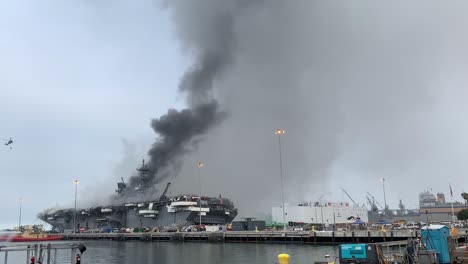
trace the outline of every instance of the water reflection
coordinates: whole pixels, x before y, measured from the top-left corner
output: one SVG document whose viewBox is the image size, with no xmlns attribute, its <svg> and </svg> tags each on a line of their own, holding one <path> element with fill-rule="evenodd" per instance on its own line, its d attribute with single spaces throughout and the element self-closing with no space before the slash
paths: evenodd
<svg viewBox="0 0 468 264">
<path fill-rule="evenodd" d="M 250 263 L 255 264 L 265 263 L 269 264 L 277 262 L 277 255 L 281 253 L 286 253 L 290 255 L 292 264 L 307 263 L 323 260 L 325 254 L 329 254 L 333 258 L 338 255 L 336 247 L 326 246 L 321 246 L 285 244 L 254 244 L 220 243 L 205 243 L 187 242 L 183 243 L 161 242 L 135 242 L 93 241 L 84 241 L 83 243 L 87 246 L 87 250 L 82 256 L 82 263 L 87 264 L 91 263 L 96 264 L 144 264 L 148 263 L 187 264 Z M 8 256 L 8 264 L 25 264 L 25 254 L 16 252 Z M 67 250 L 59 253 L 57 257 L 57 263 L 70 263 L 71 252 Z M 0 253 L 0 264 L 4 264 L 3 253 Z"/>
</svg>

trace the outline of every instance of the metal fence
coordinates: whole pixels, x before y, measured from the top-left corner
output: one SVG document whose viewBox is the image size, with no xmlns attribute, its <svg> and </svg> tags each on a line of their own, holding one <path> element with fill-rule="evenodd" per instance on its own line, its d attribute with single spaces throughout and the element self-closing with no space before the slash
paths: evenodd
<svg viewBox="0 0 468 264">
<path fill-rule="evenodd" d="M 30 263 L 45 264 L 57 264 L 57 255 L 58 251 L 63 251 L 70 250 L 70 263 L 72 264 L 77 263 L 77 258 L 78 260 L 82 257 L 78 254 L 82 254 L 87 248 L 82 244 L 74 243 L 50 243 L 46 244 L 42 243 L 31 244 L 17 243 L 11 243 L 13 244 L 0 245 L 0 260 L 3 256 L 3 264 L 8 264 L 9 253 L 18 252 L 23 252 L 25 258 L 23 263 L 30 264 Z"/>
</svg>

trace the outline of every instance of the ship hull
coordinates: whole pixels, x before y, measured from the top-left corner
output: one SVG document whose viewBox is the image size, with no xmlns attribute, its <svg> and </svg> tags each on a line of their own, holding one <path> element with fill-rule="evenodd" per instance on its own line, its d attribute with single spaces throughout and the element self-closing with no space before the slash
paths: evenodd
<svg viewBox="0 0 468 264">
<path fill-rule="evenodd" d="M 14 236 L 0 236 L 0 242 L 34 242 L 53 241 L 60 240 L 63 238 L 60 236 L 56 236 L 38 237 L 39 238 L 34 237 L 30 237 Z"/>
<path fill-rule="evenodd" d="M 211 225 L 221 225 L 229 223 L 236 217 L 237 212 L 232 203 L 225 199 L 220 203 L 219 198 L 204 198 L 203 207 L 200 208 L 192 201 L 190 206 L 178 206 L 171 206 L 171 201 L 169 200 L 163 202 L 159 201 L 138 203 L 116 206 L 91 208 L 78 210 L 76 213 L 76 224 L 75 228 L 78 230 L 88 230 L 108 228 L 126 228 L 145 227 L 152 228 L 156 227 L 160 228 L 164 227 L 196 225 L 200 223 L 200 209 L 201 211 L 201 223 Z M 75 210 L 71 209 L 45 214 L 40 214 L 39 218 L 51 225 L 57 230 L 72 230 L 73 228 Z"/>
<path fill-rule="evenodd" d="M 47 210 L 39 214 L 38 218 L 53 226 L 57 230 L 74 230 L 107 229 L 141 227 L 153 228 L 166 227 L 170 229 L 197 224 L 214 224 L 218 225 L 229 223 L 237 216 L 237 210 L 231 200 L 221 197 L 209 197 L 198 195 L 186 194 L 170 197 L 166 196 L 171 183 L 167 182 L 164 190 L 158 199 L 147 198 L 155 195 L 153 185 L 151 167 L 143 161 L 141 167 L 137 169 L 139 176 L 132 177 L 128 187 L 123 179 L 117 185 L 117 194 L 111 197 L 112 205 L 101 206 L 85 209 L 69 209 Z"/>
</svg>

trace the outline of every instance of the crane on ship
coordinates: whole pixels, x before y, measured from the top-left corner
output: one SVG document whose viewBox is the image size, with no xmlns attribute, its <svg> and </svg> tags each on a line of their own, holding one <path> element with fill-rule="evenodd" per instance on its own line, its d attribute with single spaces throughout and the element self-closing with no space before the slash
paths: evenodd
<svg viewBox="0 0 468 264">
<path fill-rule="evenodd" d="M 167 182 L 166 186 L 163 192 L 160 197 L 160 200 L 166 200 L 167 198 L 167 196 L 166 195 L 171 184 L 171 182 Z"/>
<path fill-rule="evenodd" d="M 354 206 L 359 206 L 358 203 L 355 202 L 355 201 L 344 188 L 340 187 L 340 188 L 344 193 L 352 202 Z"/>
<path fill-rule="evenodd" d="M 117 185 L 118 186 L 116 192 L 120 194 L 120 192 L 121 194 L 126 187 L 126 184 L 122 176 L 121 179 L 122 182 L 118 182 Z"/>
</svg>

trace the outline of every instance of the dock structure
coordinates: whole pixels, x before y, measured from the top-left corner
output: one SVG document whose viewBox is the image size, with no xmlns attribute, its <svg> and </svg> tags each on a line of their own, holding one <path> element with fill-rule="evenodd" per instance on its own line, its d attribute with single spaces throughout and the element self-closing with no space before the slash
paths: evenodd
<svg viewBox="0 0 468 264">
<path fill-rule="evenodd" d="M 57 251 L 70 250 L 70 263 L 75 263 L 76 259 L 76 251 L 82 253 L 87 249 L 83 244 L 75 243 L 59 243 L 49 244 L 38 243 L 34 244 L 16 243 L 6 245 L 0 245 L 0 257 L 3 252 L 3 264 L 8 264 L 9 253 L 16 252 L 25 252 L 25 263 L 33 263 L 32 258 L 34 259 L 34 264 L 37 260 L 37 263 L 53 264 L 57 263 Z"/>
<path fill-rule="evenodd" d="M 417 238 L 419 232 L 412 230 L 389 230 L 385 231 L 369 230 L 361 230 L 357 231 L 318 231 L 314 232 L 298 231 L 231 231 L 209 232 L 159 232 L 137 233 L 78 233 L 64 234 L 62 239 L 69 240 L 107 240 L 126 241 L 130 240 L 147 241 L 192 241 L 215 242 L 238 243 L 292 243 L 315 244 L 315 245 L 326 244 L 357 243 L 374 243 L 398 241 L 405 241 L 410 238 Z"/>
</svg>

